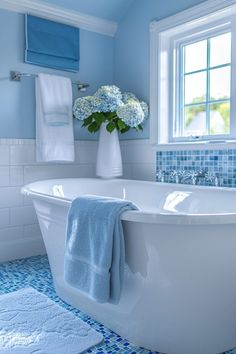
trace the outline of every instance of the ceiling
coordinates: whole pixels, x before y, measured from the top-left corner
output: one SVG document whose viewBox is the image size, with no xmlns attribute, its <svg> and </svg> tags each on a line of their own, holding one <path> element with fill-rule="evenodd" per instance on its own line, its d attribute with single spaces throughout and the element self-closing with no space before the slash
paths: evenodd
<svg viewBox="0 0 236 354">
<path fill-rule="evenodd" d="M 44 0 L 41 2 L 47 2 L 47 3 L 63 7 L 72 10 L 85 13 L 94 16 L 100 17 L 105 19 L 119 22 L 125 14 L 130 6 L 136 0 Z"/>
</svg>

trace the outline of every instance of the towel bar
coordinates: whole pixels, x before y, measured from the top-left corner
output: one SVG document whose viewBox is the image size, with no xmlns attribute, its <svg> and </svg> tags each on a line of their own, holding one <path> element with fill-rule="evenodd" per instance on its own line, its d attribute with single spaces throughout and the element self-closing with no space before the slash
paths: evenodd
<svg viewBox="0 0 236 354">
<path fill-rule="evenodd" d="M 35 74 L 27 73 L 23 73 L 16 71 L 12 71 L 14 70 L 10 71 L 10 78 L 8 78 L 12 81 L 20 82 L 22 77 L 36 77 L 39 75 Z M 79 81 L 77 82 L 72 82 L 72 84 L 77 86 L 79 92 L 80 91 L 86 91 L 86 90 L 90 85 L 87 83 L 83 83 Z"/>
</svg>

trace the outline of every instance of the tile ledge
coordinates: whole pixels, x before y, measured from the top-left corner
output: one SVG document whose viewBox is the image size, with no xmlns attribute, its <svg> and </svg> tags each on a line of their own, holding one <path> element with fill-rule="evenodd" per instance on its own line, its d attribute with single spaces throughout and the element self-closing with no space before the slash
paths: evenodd
<svg viewBox="0 0 236 354">
<path fill-rule="evenodd" d="M 36 141 L 36 139 L 30 139 L 24 138 L 26 139 L 10 138 L 0 138 L 0 145 L 35 145 Z M 75 140 L 75 146 L 84 146 L 91 145 L 96 146 L 98 143 L 98 141 L 88 140 Z"/>
<path fill-rule="evenodd" d="M 24 139 L 8 138 L 0 138 L 0 145 L 31 145 L 35 144 L 35 139 Z"/>
<path fill-rule="evenodd" d="M 236 140 L 227 140 L 229 141 L 219 142 L 211 142 L 207 141 L 195 142 L 184 142 L 186 143 L 180 142 L 164 144 L 151 144 L 156 150 L 157 151 L 162 151 L 169 150 L 167 151 L 188 150 L 218 150 L 225 149 L 236 148 Z"/>
</svg>

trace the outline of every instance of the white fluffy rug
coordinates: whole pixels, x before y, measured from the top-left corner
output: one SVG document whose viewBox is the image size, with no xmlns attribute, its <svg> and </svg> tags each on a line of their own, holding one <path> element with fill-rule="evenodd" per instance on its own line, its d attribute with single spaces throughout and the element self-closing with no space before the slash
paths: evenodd
<svg viewBox="0 0 236 354">
<path fill-rule="evenodd" d="M 46 296 L 38 292 L 32 288 L 27 288 L 15 292 L 0 296 L 0 354 L 79 354 L 98 344 L 103 340 L 103 336 L 95 331 L 91 327 L 74 315 L 56 304 Z"/>
</svg>

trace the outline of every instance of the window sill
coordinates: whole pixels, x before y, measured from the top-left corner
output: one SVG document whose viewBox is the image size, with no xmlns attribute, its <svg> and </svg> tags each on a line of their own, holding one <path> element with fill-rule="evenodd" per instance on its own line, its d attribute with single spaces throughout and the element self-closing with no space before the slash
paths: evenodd
<svg viewBox="0 0 236 354">
<path fill-rule="evenodd" d="M 171 150 L 169 151 L 182 150 L 206 150 L 227 149 L 231 149 L 229 148 L 235 149 L 236 147 L 236 140 L 226 140 L 221 142 L 213 141 L 209 141 L 179 142 L 172 142 L 164 144 L 159 144 L 155 143 L 151 145 L 156 148 L 157 151 Z"/>
</svg>

